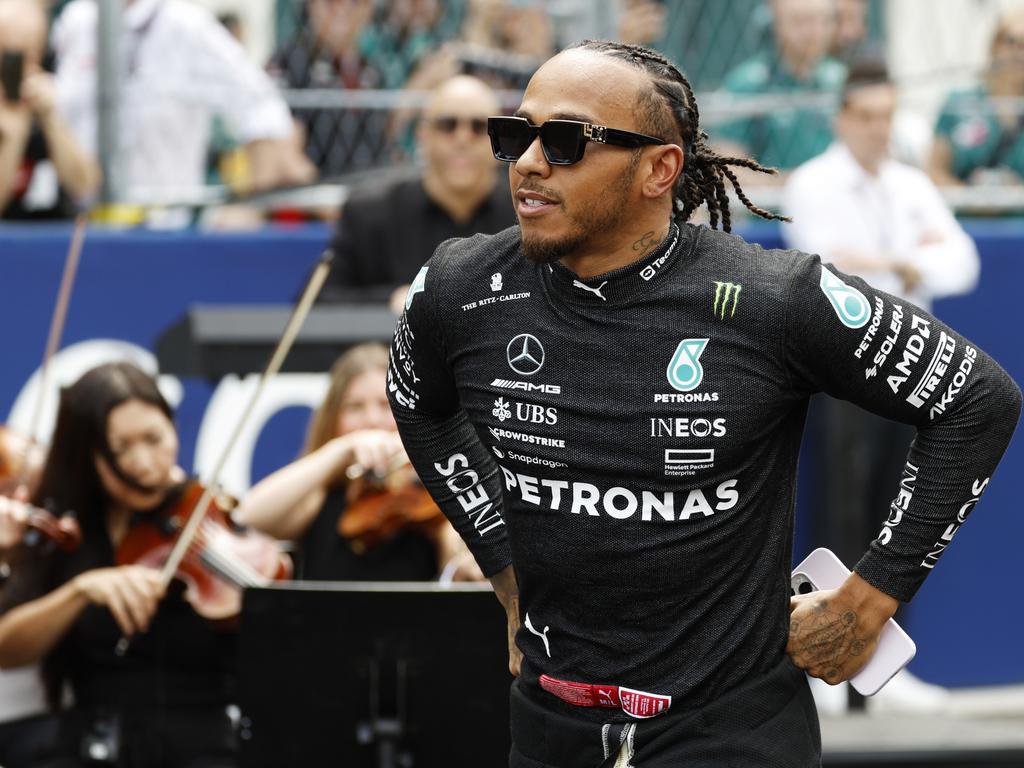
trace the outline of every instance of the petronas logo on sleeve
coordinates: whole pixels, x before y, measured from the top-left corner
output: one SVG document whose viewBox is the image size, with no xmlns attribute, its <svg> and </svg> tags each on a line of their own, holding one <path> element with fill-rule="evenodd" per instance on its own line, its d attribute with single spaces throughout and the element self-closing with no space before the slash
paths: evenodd
<svg viewBox="0 0 1024 768">
<path fill-rule="evenodd" d="M 860 291 L 848 285 L 822 265 L 821 270 L 820 286 L 843 325 L 852 329 L 859 329 L 868 323 L 871 315 L 870 304 Z"/>
<path fill-rule="evenodd" d="M 405 310 L 410 309 L 414 298 L 417 293 L 424 291 L 425 287 L 425 281 L 428 270 L 428 266 L 423 266 L 418 273 L 409 288 L 407 294 L 405 301 Z"/>
<path fill-rule="evenodd" d="M 704 372 L 699 359 L 710 340 L 706 339 L 685 339 L 680 342 L 667 368 L 667 377 L 671 386 L 679 392 L 688 392 L 694 390 L 701 384 Z"/>
<path fill-rule="evenodd" d="M 724 320 L 734 316 L 742 288 L 742 284 L 736 284 L 729 282 L 724 282 L 714 281 L 715 289 L 713 305 L 713 313 L 715 317 Z"/>
</svg>

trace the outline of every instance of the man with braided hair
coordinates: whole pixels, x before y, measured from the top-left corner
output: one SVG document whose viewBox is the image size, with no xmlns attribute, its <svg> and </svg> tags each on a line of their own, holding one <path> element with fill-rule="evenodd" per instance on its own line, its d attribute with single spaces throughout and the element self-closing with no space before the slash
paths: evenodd
<svg viewBox="0 0 1024 768">
<path fill-rule="evenodd" d="M 910 599 L 977 502 L 1008 442 L 1022 406 L 1020 390 L 989 356 L 928 314 L 797 251 L 766 251 L 720 230 L 687 224 L 697 206 L 707 205 L 714 223 L 730 229 L 726 180 L 735 185 L 734 166 L 765 170 L 755 163 L 716 155 L 702 130 L 691 88 L 670 61 L 640 46 L 588 41 L 550 58 L 532 77 L 515 116 L 490 118 L 489 132 L 495 157 L 506 162 L 519 225 L 498 234 L 444 242 L 412 283 L 392 346 L 388 392 L 405 446 L 421 478 L 467 542 L 507 612 L 511 673 L 512 767 L 812 766 L 821 762 L 817 718 L 803 671 L 836 684 L 856 673 L 877 646 L 878 634 L 901 600 Z M 904 483 L 888 517 L 879 509 L 880 534 L 842 587 L 789 601 L 796 462 L 809 395 L 822 390 L 919 428 L 907 460 L 914 482 Z M 865 378 L 891 323 L 898 315 L 902 328 L 877 377 Z"/>
</svg>

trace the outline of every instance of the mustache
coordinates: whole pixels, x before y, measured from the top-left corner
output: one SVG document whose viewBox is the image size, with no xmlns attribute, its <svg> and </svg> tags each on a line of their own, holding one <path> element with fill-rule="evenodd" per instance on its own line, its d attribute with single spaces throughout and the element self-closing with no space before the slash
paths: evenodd
<svg viewBox="0 0 1024 768">
<path fill-rule="evenodd" d="M 516 188 L 516 193 L 523 192 L 534 192 L 548 199 L 558 203 L 562 202 L 560 195 L 549 189 L 540 185 L 528 182 L 524 182 Z"/>
</svg>

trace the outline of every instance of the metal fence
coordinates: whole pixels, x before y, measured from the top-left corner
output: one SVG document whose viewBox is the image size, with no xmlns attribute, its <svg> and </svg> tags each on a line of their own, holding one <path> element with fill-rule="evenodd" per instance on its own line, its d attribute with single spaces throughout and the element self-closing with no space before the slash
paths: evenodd
<svg viewBox="0 0 1024 768">
<path fill-rule="evenodd" d="M 249 48 L 273 52 L 262 63 L 275 79 L 303 134 L 304 149 L 324 181 L 346 184 L 369 172 L 415 162 L 413 131 L 416 110 L 431 88 L 447 76 L 459 72 L 479 75 L 501 90 L 510 107 L 538 64 L 561 47 L 585 36 L 626 38 L 653 46 L 678 62 L 698 93 L 703 121 L 712 137 L 785 171 L 822 151 L 832 139 L 831 121 L 848 62 L 865 55 L 887 55 L 903 98 L 899 129 L 901 158 L 923 165 L 927 160 L 935 122 L 950 88 L 967 87 L 985 71 L 997 18 L 1016 0 L 943 0 L 941 16 L 926 0 L 671 0 L 553 0 L 246 0 L 190 0 L 220 11 L 236 11 L 235 23 L 260 4 L 272 19 L 267 38 Z M 218 123 L 211 149 L 209 182 L 224 183 L 223 158 L 234 154 L 240 143 L 228 124 Z M 790 47 L 815 36 L 827 36 L 816 62 L 801 78 L 792 74 L 785 49 L 787 34 Z M 990 189 L 979 192 L 974 207 L 970 190 L 950 195 L 959 205 L 988 211 L 1000 197 Z M 808 16 L 818 5 L 829 10 L 827 30 Z M 789 18 L 789 32 L 782 28 L 784 14 L 798 7 L 805 16 Z M 221 194 L 217 192 L 195 190 L 194 199 L 207 201 Z M 149 190 L 149 201 L 169 199 L 167 190 Z M 1024 116 L 1024 105 L 1019 98 L 1002 101 Z M 1017 210 L 1019 195 L 1005 195 L 1006 207 Z M 117 143 L 107 148 L 106 164 L 112 166 Z M 952 110 L 971 110 L 969 102 L 959 102 Z M 124 198 L 124 190 L 109 189 L 110 196 Z"/>
</svg>

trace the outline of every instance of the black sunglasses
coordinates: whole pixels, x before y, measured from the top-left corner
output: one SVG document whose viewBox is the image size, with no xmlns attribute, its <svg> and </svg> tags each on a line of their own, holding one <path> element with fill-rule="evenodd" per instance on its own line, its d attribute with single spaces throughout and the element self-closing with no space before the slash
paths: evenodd
<svg viewBox="0 0 1024 768">
<path fill-rule="evenodd" d="M 588 141 L 623 147 L 635 148 L 645 145 L 663 145 L 665 141 L 651 136 L 589 123 L 570 120 L 549 120 L 538 126 L 521 117 L 488 117 L 487 128 L 495 158 L 505 162 L 516 162 L 527 150 L 539 134 L 544 156 L 548 163 L 554 165 L 571 165 L 581 160 Z"/>
<path fill-rule="evenodd" d="M 460 117 L 447 115 L 443 115 L 433 118 L 430 122 L 433 128 L 441 133 L 452 134 L 457 130 L 460 125 L 467 125 L 474 136 L 483 136 L 487 130 L 487 119 L 480 117 Z"/>
</svg>

